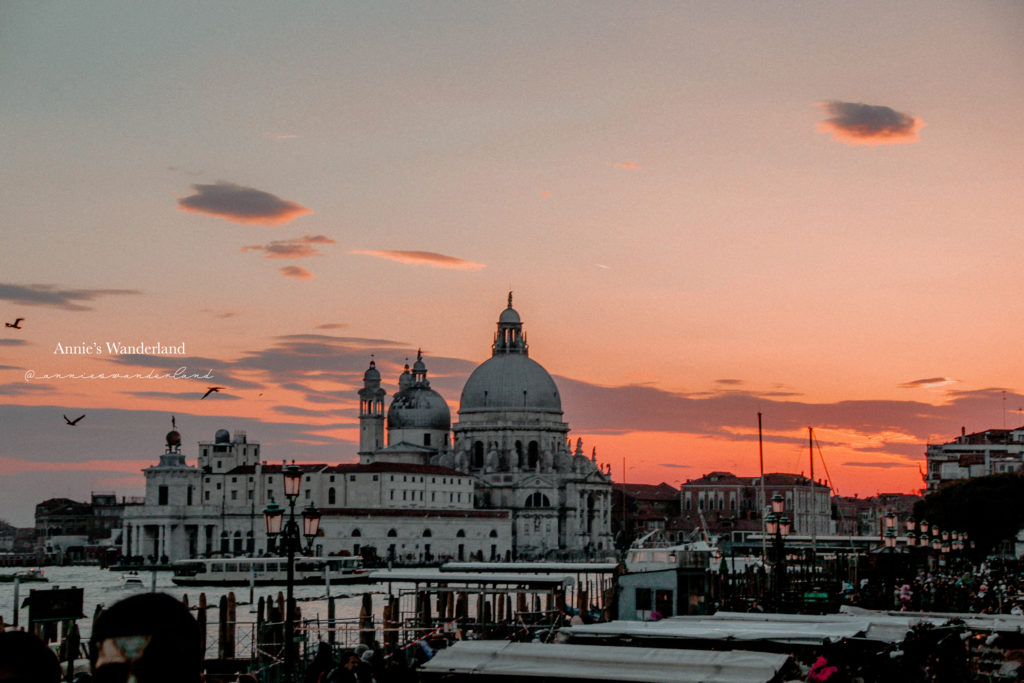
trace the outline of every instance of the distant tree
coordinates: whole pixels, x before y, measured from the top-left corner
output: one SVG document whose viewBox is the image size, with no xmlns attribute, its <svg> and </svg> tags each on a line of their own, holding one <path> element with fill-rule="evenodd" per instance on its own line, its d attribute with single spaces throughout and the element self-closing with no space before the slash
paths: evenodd
<svg viewBox="0 0 1024 683">
<path fill-rule="evenodd" d="M 1024 524 L 1024 477 L 1012 473 L 980 477 L 954 482 L 925 497 L 914 505 L 914 516 L 917 521 L 925 520 L 943 530 L 967 531 L 969 540 L 975 543 L 974 558 L 978 559 L 990 553 L 1001 542 L 1014 538 L 1017 532 Z"/>
</svg>

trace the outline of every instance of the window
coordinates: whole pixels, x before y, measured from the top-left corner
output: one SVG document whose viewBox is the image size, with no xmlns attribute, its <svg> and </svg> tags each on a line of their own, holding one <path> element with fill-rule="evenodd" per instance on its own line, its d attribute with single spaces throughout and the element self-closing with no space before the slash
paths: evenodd
<svg viewBox="0 0 1024 683">
<path fill-rule="evenodd" d="M 456 536 L 460 538 L 465 537 L 465 530 L 460 528 L 457 532 Z"/>
<path fill-rule="evenodd" d="M 550 507 L 550 501 L 546 495 L 538 491 L 528 496 L 524 506 L 529 508 L 534 507 Z"/>
<path fill-rule="evenodd" d="M 431 537 L 432 533 L 430 529 L 428 528 L 424 530 L 422 534 L 423 537 Z"/>
<path fill-rule="evenodd" d="M 335 481 L 335 477 L 334 475 L 330 475 L 329 478 L 329 482 L 333 482 L 332 483 Z"/>
<path fill-rule="evenodd" d="M 311 499 L 311 491 L 310 489 L 306 489 L 304 493 L 304 497 L 307 501 Z"/>
<path fill-rule="evenodd" d="M 492 529 L 489 534 L 489 537 L 494 538 L 496 538 L 498 535 L 497 531 L 494 529 Z"/>
<path fill-rule="evenodd" d="M 431 434 L 426 432 L 423 436 L 423 445 L 429 447 L 431 444 Z"/>
<path fill-rule="evenodd" d="M 220 469 L 222 468 L 222 461 L 217 461 L 217 468 Z"/>
<path fill-rule="evenodd" d="M 187 491 L 187 505 L 193 505 L 193 498 L 194 490 L 193 486 L 188 486 Z"/>
<path fill-rule="evenodd" d="M 209 501 L 210 499 L 210 491 L 208 490 L 204 492 L 204 499 L 205 501 Z"/>
<path fill-rule="evenodd" d="M 254 491 L 250 489 L 247 493 L 247 497 L 250 501 L 254 500 Z"/>
<path fill-rule="evenodd" d="M 372 480 L 374 481 L 378 481 L 379 479 L 379 475 L 375 474 L 372 476 Z"/>
<path fill-rule="evenodd" d="M 390 499 L 393 500 L 394 500 L 395 492 L 396 491 L 392 490 L 390 492 Z"/>
<path fill-rule="evenodd" d="M 397 537 L 397 533 L 396 529 L 393 528 L 388 531 L 387 536 L 390 537 Z"/>
<path fill-rule="evenodd" d="M 360 529 L 356 528 L 357 529 L 353 529 L 351 536 L 354 537 L 361 537 L 361 533 Z"/>
<path fill-rule="evenodd" d="M 335 488 L 331 487 L 328 490 L 328 504 L 336 504 L 336 493 Z"/>
<path fill-rule="evenodd" d="M 273 498 L 273 496 L 272 489 L 267 489 L 267 498 L 268 500 Z"/>
<path fill-rule="evenodd" d="M 232 490 L 231 493 L 231 500 L 237 500 L 238 492 L 237 490 Z"/>
<path fill-rule="evenodd" d="M 231 483 L 237 483 L 237 477 L 232 477 L 231 479 Z"/>
<path fill-rule="evenodd" d="M 216 490 L 221 490 L 222 486 L 222 485 L 219 481 L 216 485 Z"/>
<path fill-rule="evenodd" d="M 164 485 L 160 485 L 158 489 L 158 505 L 168 505 L 169 499 L 169 491 L 168 486 Z"/>
<path fill-rule="evenodd" d="M 355 476 L 354 474 L 349 476 L 349 481 L 351 482 L 355 482 L 356 480 L 356 474 Z"/>
</svg>

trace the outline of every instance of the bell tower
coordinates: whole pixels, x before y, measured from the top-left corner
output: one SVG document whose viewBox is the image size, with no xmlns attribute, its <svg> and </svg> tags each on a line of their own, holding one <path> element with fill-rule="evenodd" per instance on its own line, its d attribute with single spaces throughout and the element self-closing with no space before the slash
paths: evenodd
<svg viewBox="0 0 1024 683">
<path fill-rule="evenodd" d="M 375 366 L 375 362 L 371 360 L 369 367 L 364 374 L 364 387 L 359 390 L 360 404 L 359 420 L 360 424 L 360 455 L 371 453 L 384 447 L 384 412 L 383 408 L 386 392 L 381 386 L 381 375 Z"/>
</svg>

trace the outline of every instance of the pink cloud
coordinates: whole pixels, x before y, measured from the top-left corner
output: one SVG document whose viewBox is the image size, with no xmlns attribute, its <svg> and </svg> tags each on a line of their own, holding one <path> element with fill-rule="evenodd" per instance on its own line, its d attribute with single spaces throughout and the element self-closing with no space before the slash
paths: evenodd
<svg viewBox="0 0 1024 683">
<path fill-rule="evenodd" d="M 432 252 L 422 251 L 382 250 L 354 250 L 349 253 L 366 255 L 389 260 L 408 265 L 424 265 L 436 268 L 463 270 L 482 270 L 486 265 Z"/>
<path fill-rule="evenodd" d="M 308 280 L 314 277 L 312 273 L 298 266 L 287 266 L 280 269 L 280 271 L 284 276 L 302 280 Z"/>
<path fill-rule="evenodd" d="M 302 215 L 314 213 L 311 210 L 294 202 L 284 200 L 272 194 L 252 188 L 244 187 L 226 181 L 220 181 L 215 184 L 209 185 L 200 184 L 192 185 L 195 194 L 178 200 L 178 205 L 181 210 L 209 215 L 244 224 L 279 225 L 288 223 Z"/>
<path fill-rule="evenodd" d="M 264 245 L 250 245 L 242 248 L 241 252 L 254 251 L 262 251 L 265 257 L 282 259 L 303 258 L 320 255 L 319 250 L 312 245 L 325 244 L 334 244 L 335 241 L 323 235 L 308 236 L 286 240 L 276 240 Z"/>
<path fill-rule="evenodd" d="M 887 106 L 871 105 L 838 101 L 826 101 L 817 104 L 831 116 L 817 125 L 820 131 L 832 134 L 834 140 L 853 145 L 866 145 L 903 144 L 917 142 L 919 130 L 926 124 L 920 119 L 897 111 Z"/>
<path fill-rule="evenodd" d="M 628 170 L 642 170 L 642 166 L 630 161 L 626 161 L 624 162 L 619 162 L 615 164 L 616 167 L 621 169 Z"/>
</svg>

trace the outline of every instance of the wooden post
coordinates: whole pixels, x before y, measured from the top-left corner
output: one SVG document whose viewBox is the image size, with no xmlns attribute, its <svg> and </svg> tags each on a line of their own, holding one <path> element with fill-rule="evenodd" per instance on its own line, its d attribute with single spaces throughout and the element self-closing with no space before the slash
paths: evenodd
<svg viewBox="0 0 1024 683">
<path fill-rule="evenodd" d="M 328 643 L 333 646 L 336 642 L 336 632 L 335 628 L 336 624 L 336 612 L 335 597 L 331 596 L 328 600 Z"/>
<path fill-rule="evenodd" d="M 206 656 L 207 642 L 207 612 L 206 614 L 207 605 L 205 592 L 200 593 L 197 611 L 197 619 L 200 629 L 200 638 L 204 660 Z"/>
<path fill-rule="evenodd" d="M 362 599 L 362 603 L 359 620 L 359 642 L 371 649 L 374 644 L 374 634 L 372 612 L 372 595 L 368 592 L 364 592 Z"/>
<path fill-rule="evenodd" d="M 227 608 L 227 597 L 222 595 L 219 600 L 218 605 L 218 620 L 217 655 L 218 659 L 222 659 L 226 658 L 225 645 L 227 637 L 226 629 L 228 609 Z"/>
<path fill-rule="evenodd" d="M 235 595 L 232 590 L 227 597 L 227 606 L 226 621 L 224 630 L 226 642 L 224 646 L 225 658 L 231 659 L 235 657 L 236 612 L 236 600 Z"/>
</svg>

